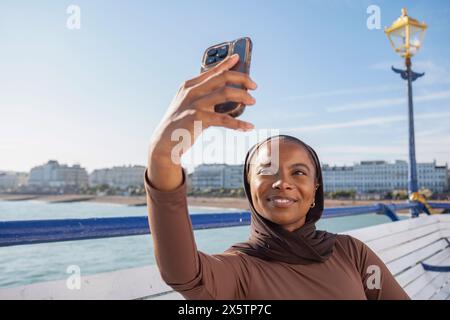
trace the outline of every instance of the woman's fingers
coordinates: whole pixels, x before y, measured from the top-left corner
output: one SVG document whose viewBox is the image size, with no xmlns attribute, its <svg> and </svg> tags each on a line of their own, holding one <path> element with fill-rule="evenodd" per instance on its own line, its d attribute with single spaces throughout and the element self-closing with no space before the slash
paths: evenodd
<svg viewBox="0 0 450 320">
<path fill-rule="evenodd" d="M 248 131 L 254 128 L 253 124 L 245 121 L 239 120 L 230 116 L 227 114 L 212 112 L 202 112 L 203 116 L 202 119 L 208 127 L 213 126 L 223 127 L 231 129 L 238 130 Z"/>
<path fill-rule="evenodd" d="M 201 82 L 190 89 L 190 94 L 192 99 L 202 96 L 211 92 L 221 87 L 228 85 L 235 85 L 244 88 L 253 90 L 256 89 L 257 85 L 248 75 L 241 72 L 227 70 L 223 70 L 220 72 L 216 73 L 210 77 Z"/>
<path fill-rule="evenodd" d="M 196 120 L 202 122 L 203 129 L 210 127 L 222 127 L 236 130 L 240 130 L 247 131 L 252 130 L 255 126 L 249 122 L 243 121 L 232 117 L 227 114 L 207 111 L 195 110 L 195 116 Z"/>
<path fill-rule="evenodd" d="M 215 105 L 231 101 L 234 102 L 242 103 L 246 105 L 252 105 L 256 103 L 256 101 L 246 90 L 230 87 L 222 87 L 215 90 L 209 94 L 200 98 L 192 103 L 192 108 L 196 109 L 211 110 Z"/>
<path fill-rule="evenodd" d="M 202 82 L 213 75 L 222 71 L 231 69 L 239 60 L 239 56 L 238 54 L 234 54 L 230 56 L 229 56 L 222 61 L 218 64 L 210 69 L 202 73 L 196 77 L 186 81 L 184 85 L 187 88 L 194 86 Z"/>
</svg>

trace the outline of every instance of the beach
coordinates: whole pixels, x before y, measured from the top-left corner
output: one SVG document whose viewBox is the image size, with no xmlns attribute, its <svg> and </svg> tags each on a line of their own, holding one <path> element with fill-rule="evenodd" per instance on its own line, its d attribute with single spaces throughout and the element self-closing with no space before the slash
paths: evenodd
<svg viewBox="0 0 450 320">
<path fill-rule="evenodd" d="M 106 196 L 84 195 L 71 194 L 63 195 L 44 195 L 26 194 L 20 195 L 0 194 L 0 200 L 9 201 L 24 201 L 28 200 L 41 201 L 49 203 L 91 202 L 96 203 L 103 203 L 130 206 L 146 206 L 146 196 Z M 216 197 L 188 197 L 188 205 L 198 207 L 221 208 L 231 208 L 245 210 L 249 210 L 248 201 L 246 198 Z M 334 207 L 370 205 L 378 203 L 390 204 L 393 203 L 405 203 L 405 200 L 347 200 L 325 199 L 325 207 L 328 208 Z M 448 201 L 438 201 L 441 202 L 450 202 Z"/>
<path fill-rule="evenodd" d="M 27 195 L 18 195 L 0 194 L 0 200 L 9 201 L 24 201 L 28 200 L 41 201 L 49 203 L 87 202 L 104 203 L 131 206 L 146 206 L 146 196 L 105 196 L 66 194 L 68 195 L 35 195 L 31 194 Z M 242 209 L 247 210 L 248 206 L 247 200 L 243 198 L 227 198 L 205 197 L 188 197 L 188 203 L 190 206 L 203 207 L 230 208 Z"/>
</svg>

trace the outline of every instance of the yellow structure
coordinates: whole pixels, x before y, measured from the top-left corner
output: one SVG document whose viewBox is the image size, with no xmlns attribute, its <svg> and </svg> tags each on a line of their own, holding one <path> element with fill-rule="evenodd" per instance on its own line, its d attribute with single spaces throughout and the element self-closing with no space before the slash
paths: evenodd
<svg viewBox="0 0 450 320">
<path fill-rule="evenodd" d="M 422 23 L 415 19 L 408 16 L 406 8 L 402 8 L 402 15 L 389 27 L 384 29 L 395 52 L 407 59 L 415 55 L 422 45 L 427 26 L 423 21 Z"/>
<path fill-rule="evenodd" d="M 414 201 L 422 203 L 428 210 L 430 214 L 434 214 L 438 213 L 434 211 L 428 203 L 426 199 L 423 195 L 418 192 L 414 192 L 410 195 L 409 199 L 412 201 Z"/>
</svg>

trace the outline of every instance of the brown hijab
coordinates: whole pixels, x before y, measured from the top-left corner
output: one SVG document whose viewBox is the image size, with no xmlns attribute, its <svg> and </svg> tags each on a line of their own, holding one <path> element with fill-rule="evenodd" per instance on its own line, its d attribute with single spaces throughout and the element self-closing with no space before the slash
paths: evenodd
<svg viewBox="0 0 450 320">
<path fill-rule="evenodd" d="M 276 135 L 258 143 L 251 148 L 246 156 L 244 167 L 244 186 L 245 192 L 250 204 L 251 214 L 251 232 L 249 241 L 233 245 L 228 251 L 238 251 L 267 260 L 281 261 L 292 264 L 308 264 L 326 261 L 332 254 L 335 241 L 336 235 L 325 231 L 316 230 L 315 224 L 321 217 L 324 207 L 324 202 L 322 173 L 320 163 L 316 152 L 309 146 L 300 140 L 294 137 L 286 135 Z M 305 224 L 297 230 L 291 232 L 263 217 L 255 210 L 252 200 L 248 175 L 251 160 L 258 148 L 272 139 L 288 140 L 299 144 L 305 148 L 309 153 L 315 165 L 316 180 L 319 185 L 315 195 L 315 206 L 308 211 Z"/>
</svg>

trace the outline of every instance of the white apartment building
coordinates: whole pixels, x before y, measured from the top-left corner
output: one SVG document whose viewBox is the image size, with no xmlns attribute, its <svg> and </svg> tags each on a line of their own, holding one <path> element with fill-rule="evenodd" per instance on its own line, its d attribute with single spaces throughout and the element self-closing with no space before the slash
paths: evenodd
<svg viewBox="0 0 450 320">
<path fill-rule="evenodd" d="M 326 192 L 345 191 L 352 190 L 362 194 L 372 192 L 386 192 L 398 189 L 408 190 L 408 164 L 406 161 L 398 160 L 393 163 L 389 163 L 385 161 L 363 161 L 352 166 L 331 166 L 324 164 L 322 168 L 324 184 L 324 189 Z M 196 167 L 192 175 L 192 187 L 199 189 L 210 188 L 214 189 L 225 188 L 239 188 L 243 186 L 243 165 L 211 164 L 203 164 Z M 449 188 L 449 173 L 448 166 L 438 166 L 435 161 L 431 163 L 417 163 L 419 188 L 427 188 L 434 192 L 446 192 Z"/>
<path fill-rule="evenodd" d="M 49 160 L 46 164 L 32 168 L 29 175 L 28 182 L 28 186 L 33 187 L 41 187 L 58 188 L 75 187 L 73 188 L 86 187 L 88 184 L 88 176 L 87 171 L 78 164 L 71 166 L 60 164 L 54 160 Z"/>
<path fill-rule="evenodd" d="M 242 181 L 243 169 L 243 165 L 211 164 L 203 164 L 198 166 L 197 166 L 192 174 L 191 183 L 192 187 L 198 189 L 203 189 L 207 188 L 218 189 L 222 188 L 227 189 L 235 189 L 243 187 Z"/>
<path fill-rule="evenodd" d="M 103 185 L 108 185 L 113 187 L 117 187 L 123 189 L 130 187 L 139 187 L 143 186 L 144 182 L 144 177 L 145 167 L 141 166 L 133 165 L 135 166 L 128 165 L 130 166 L 118 166 L 111 168 L 99 169 L 95 170 L 91 173 L 89 177 L 89 181 L 91 186 Z"/>
<path fill-rule="evenodd" d="M 327 192 L 335 192 L 341 190 L 353 190 L 358 193 L 379 192 L 385 192 L 397 189 L 408 190 L 408 162 L 396 159 L 395 163 L 388 163 L 385 161 L 363 161 L 352 166 L 335 166 L 323 165 L 322 168 L 324 184 L 324 190 Z M 418 182 L 419 188 L 427 188 L 434 192 L 443 192 L 448 190 L 448 169 L 447 164 L 444 166 L 437 166 L 435 161 L 431 163 L 417 163 Z"/>
<path fill-rule="evenodd" d="M 25 185 L 26 185 L 28 177 L 27 173 L 8 171 L 0 171 L 0 191 L 16 190 L 17 189 Z"/>
</svg>

